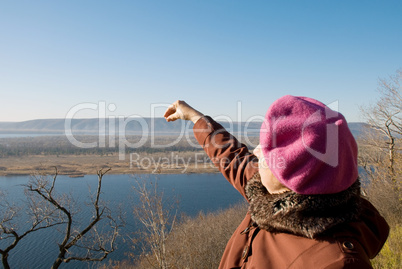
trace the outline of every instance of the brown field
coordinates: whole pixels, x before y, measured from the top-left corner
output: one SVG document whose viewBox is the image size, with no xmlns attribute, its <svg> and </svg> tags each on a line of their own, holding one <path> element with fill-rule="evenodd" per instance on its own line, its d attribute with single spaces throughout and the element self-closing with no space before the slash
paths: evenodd
<svg viewBox="0 0 402 269">
<path fill-rule="evenodd" d="M 57 167 L 58 173 L 62 175 L 68 175 L 73 177 L 77 177 L 89 174 L 95 174 L 100 168 L 111 168 L 110 174 L 169 173 L 213 173 L 218 171 L 208 160 L 204 152 L 200 151 L 198 152 L 169 152 L 147 153 L 135 153 L 135 155 L 126 154 L 124 160 L 119 160 L 118 154 L 100 155 L 31 155 L 15 157 L 4 157 L 0 158 L 0 176 L 27 175 L 38 173 L 45 174 L 53 174 L 55 170 L 54 167 Z"/>
</svg>

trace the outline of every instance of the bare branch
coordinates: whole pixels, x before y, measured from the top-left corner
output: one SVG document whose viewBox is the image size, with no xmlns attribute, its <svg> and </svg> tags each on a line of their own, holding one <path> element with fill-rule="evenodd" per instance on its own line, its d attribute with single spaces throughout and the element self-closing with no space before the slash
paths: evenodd
<svg viewBox="0 0 402 269">
<path fill-rule="evenodd" d="M 137 180 L 137 185 L 133 188 L 139 195 L 140 202 L 134 209 L 134 214 L 138 220 L 142 223 L 145 229 L 144 239 L 146 237 L 146 244 L 150 248 L 154 258 L 158 264 L 154 264 L 150 258 L 145 255 L 145 259 L 147 259 L 152 267 L 157 268 L 168 268 L 166 243 L 170 232 L 175 223 L 177 212 L 175 209 L 176 202 L 172 201 L 165 201 L 162 191 L 158 190 L 157 180 L 152 181 L 149 183 L 150 187 L 148 187 L 146 182 Z M 143 247 L 143 253 L 147 252 L 145 247 Z"/>
<path fill-rule="evenodd" d="M 362 112 L 371 128 L 371 132 L 381 133 L 383 135 L 375 137 L 368 133 L 362 143 L 367 146 L 374 146 L 384 154 L 384 158 L 380 161 L 387 159 L 388 160 L 387 169 L 392 181 L 396 183 L 398 175 L 395 168 L 396 156 L 400 152 L 401 148 L 399 145 L 402 135 L 402 99 L 401 92 L 402 72 L 400 69 L 395 76 L 391 76 L 387 79 L 380 79 L 378 91 L 380 92 L 381 96 L 375 105 L 361 109 Z M 364 162 L 367 171 L 371 170 L 373 166 L 378 166 L 379 162 L 376 163 L 372 158 L 370 163 L 367 155 Z"/>
<path fill-rule="evenodd" d="M 56 184 L 58 172 L 55 166 L 55 173 L 50 181 L 47 176 L 40 175 L 34 175 L 25 187 L 25 194 L 27 198 L 27 215 L 31 221 L 30 227 L 26 230 L 21 232 L 17 229 L 16 219 L 20 210 L 13 206 L 0 202 L 0 209 L 4 208 L 7 213 L 1 214 L 0 225 L 0 240 L 6 240 L 10 241 L 6 248 L 0 250 L 1 255 L 4 268 L 9 268 L 8 261 L 8 257 L 11 250 L 15 248 L 19 241 L 31 233 L 41 230 L 61 225 L 65 226 L 62 232 L 64 237 L 58 246 L 59 252 L 58 256 L 54 262 L 52 268 L 57 268 L 62 264 L 72 260 L 83 261 L 99 261 L 103 260 L 116 249 L 115 245 L 116 239 L 119 235 L 119 229 L 125 225 L 122 215 L 112 216 L 111 210 L 105 206 L 100 206 L 101 202 L 102 177 L 111 169 L 101 170 L 97 171 L 98 177 L 98 184 L 95 195 L 95 199 L 91 204 L 94 209 L 94 214 L 87 225 L 83 227 L 79 227 L 79 223 L 73 221 L 74 217 L 74 210 L 78 209 L 71 204 L 73 200 L 72 196 L 58 195 L 56 191 Z M 110 232 L 106 231 L 98 232 L 97 224 L 104 219 L 110 222 L 105 227 L 112 230 Z M 85 253 L 79 253 L 71 250 L 74 246 L 77 249 L 86 250 Z"/>
</svg>

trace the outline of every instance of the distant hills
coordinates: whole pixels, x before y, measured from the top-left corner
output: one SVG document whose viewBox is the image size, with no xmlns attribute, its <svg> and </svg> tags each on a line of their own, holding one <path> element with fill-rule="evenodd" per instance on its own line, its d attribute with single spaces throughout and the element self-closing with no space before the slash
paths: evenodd
<svg viewBox="0 0 402 269">
<path fill-rule="evenodd" d="M 187 132 L 191 131 L 193 126 L 192 122 L 184 121 L 166 122 L 165 118 L 141 118 L 103 119 L 91 118 L 93 119 L 72 119 L 70 123 L 64 119 L 42 119 L 19 122 L 0 122 L 0 134 L 40 134 L 65 135 L 65 125 L 70 126 L 73 134 L 89 135 L 106 134 L 117 134 L 123 132 L 126 134 L 136 134 L 153 133 L 157 135 L 167 135 L 180 133 L 182 129 Z M 262 122 L 233 122 L 235 123 L 220 122 L 226 129 L 234 134 L 246 131 L 248 135 L 259 135 L 259 130 Z M 351 122 L 349 126 L 354 136 L 360 136 L 366 124 L 359 122 Z"/>
</svg>

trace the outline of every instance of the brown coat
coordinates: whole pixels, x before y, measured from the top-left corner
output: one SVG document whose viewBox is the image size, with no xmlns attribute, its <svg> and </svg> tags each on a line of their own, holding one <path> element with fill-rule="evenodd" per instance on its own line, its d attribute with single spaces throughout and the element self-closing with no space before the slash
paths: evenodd
<svg viewBox="0 0 402 269">
<path fill-rule="evenodd" d="M 271 227 L 269 216 L 267 217 L 268 221 L 260 227 L 256 224 L 256 217 L 249 212 L 234 233 L 226 246 L 219 268 L 347 268 L 372 268 L 369 260 L 375 257 L 382 247 L 388 235 L 389 227 L 385 221 L 368 201 L 359 197 L 359 219 L 342 223 L 335 223 L 333 227 L 328 226 L 327 231 L 320 236 L 304 232 L 310 229 L 303 226 L 315 224 L 295 224 L 291 220 L 289 228 L 280 230 Z M 202 117 L 193 128 L 196 139 L 229 182 L 247 199 L 246 186 L 258 172 L 257 158 L 249 152 L 246 146 L 241 144 L 220 125 L 208 117 Z M 346 216 L 345 221 L 350 217 Z M 323 221 L 327 224 L 328 220 Z"/>
</svg>

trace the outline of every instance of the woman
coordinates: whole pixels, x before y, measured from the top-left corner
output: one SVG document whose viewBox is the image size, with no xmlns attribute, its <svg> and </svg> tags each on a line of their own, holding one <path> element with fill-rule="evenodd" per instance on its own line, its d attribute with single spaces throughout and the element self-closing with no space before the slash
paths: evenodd
<svg viewBox="0 0 402 269">
<path fill-rule="evenodd" d="M 357 145 L 343 116 L 316 100 L 304 97 L 296 97 L 287 95 L 275 101 L 268 110 L 260 131 L 260 143 L 251 154 L 246 146 L 240 143 L 219 124 L 182 101 L 177 101 L 168 108 L 164 116 L 167 121 L 190 120 L 194 123 L 193 131 L 197 140 L 214 163 L 226 178 L 249 202 L 249 211 L 227 244 L 219 268 L 371 268 L 370 260 L 378 254 L 388 236 L 389 228 L 386 222 L 369 202 L 360 196 L 360 186 L 357 167 Z"/>
</svg>

